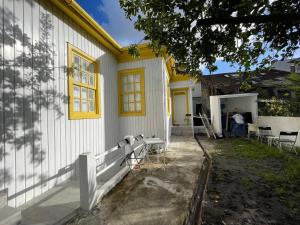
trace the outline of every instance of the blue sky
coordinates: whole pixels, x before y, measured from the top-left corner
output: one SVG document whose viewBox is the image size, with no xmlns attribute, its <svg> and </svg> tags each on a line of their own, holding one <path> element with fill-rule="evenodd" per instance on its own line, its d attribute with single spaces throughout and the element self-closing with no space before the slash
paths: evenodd
<svg viewBox="0 0 300 225">
<path fill-rule="evenodd" d="M 134 29 L 134 21 L 126 20 L 125 14 L 121 8 L 120 9 L 119 0 L 76 0 L 76 2 L 82 6 L 107 32 L 122 46 L 127 46 L 134 43 L 139 43 L 143 40 L 144 34 Z M 219 69 L 213 73 L 220 73 L 233 72 L 237 70 L 237 67 L 232 67 L 227 63 L 220 60 L 215 62 Z M 208 70 L 204 68 L 200 68 L 203 70 L 203 74 L 209 74 Z M 300 56 L 300 52 L 299 50 L 295 56 Z"/>
</svg>

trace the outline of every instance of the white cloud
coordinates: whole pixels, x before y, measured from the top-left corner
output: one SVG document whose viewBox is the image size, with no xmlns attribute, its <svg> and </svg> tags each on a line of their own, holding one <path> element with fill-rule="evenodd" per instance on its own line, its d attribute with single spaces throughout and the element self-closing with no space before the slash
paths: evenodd
<svg viewBox="0 0 300 225">
<path fill-rule="evenodd" d="M 106 0 L 101 3 L 104 3 L 100 5 L 96 8 L 99 12 L 100 13 L 105 13 L 108 19 L 108 22 L 105 22 L 101 24 L 104 29 L 122 46 L 127 46 L 134 43 L 139 43 L 143 38 L 145 36 L 143 32 L 141 32 L 137 31 L 134 27 L 134 22 L 126 18 L 124 12 L 121 8 L 119 4 L 119 0 Z"/>
<path fill-rule="evenodd" d="M 295 52 L 293 56 L 293 58 L 300 58 L 300 46 Z"/>
<path fill-rule="evenodd" d="M 206 67 L 206 65 L 201 63 L 199 65 L 199 70 L 203 71 Z"/>
</svg>

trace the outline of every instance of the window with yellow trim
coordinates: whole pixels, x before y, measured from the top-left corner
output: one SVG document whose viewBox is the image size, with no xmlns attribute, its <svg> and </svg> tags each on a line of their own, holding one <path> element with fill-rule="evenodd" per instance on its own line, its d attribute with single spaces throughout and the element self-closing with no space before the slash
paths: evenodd
<svg viewBox="0 0 300 225">
<path fill-rule="evenodd" d="M 68 63 L 69 73 L 68 77 L 69 93 L 69 118 L 72 119 L 97 118 L 100 117 L 100 88 L 98 68 L 99 64 L 96 60 L 79 49 L 75 47 L 68 43 Z"/>
<path fill-rule="evenodd" d="M 144 76 L 144 68 L 138 68 L 136 69 L 132 69 L 119 71 L 118 79 L 119 99 L 119 114 L 123 116 L 141 116 L 145 115 L 145 111 Z"/>
</svg>

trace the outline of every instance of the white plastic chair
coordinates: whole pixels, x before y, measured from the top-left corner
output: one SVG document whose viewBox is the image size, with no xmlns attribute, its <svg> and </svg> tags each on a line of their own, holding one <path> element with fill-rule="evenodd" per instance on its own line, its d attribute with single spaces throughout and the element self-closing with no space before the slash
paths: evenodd
<svg viewBox="0 0 300 225">
<path fill-rule="evenodd" d="M 253 133 L 254 133 L 255 136 L 257 136 L 258 130 L 257 124 L 248 123 L 248 140 L 250 137 L 252 132 Z"/>
</svg>

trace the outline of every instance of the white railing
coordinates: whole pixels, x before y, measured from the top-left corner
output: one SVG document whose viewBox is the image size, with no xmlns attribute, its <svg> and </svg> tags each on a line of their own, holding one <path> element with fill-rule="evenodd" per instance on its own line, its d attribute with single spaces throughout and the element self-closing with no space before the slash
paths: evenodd
<svg viewBox="0 0 300 225">
<path fill-rule="evenodd" d="M 124 142 L 121 147 L 115 146 L 115 147 L 100 154 L 96 156 L 89 152 L 79 155 L 79 168 L 80 190 L 80 207 L 85 210 L 91 210 L 96 203 L 117 184 L 118 184 L 129 171 L 130 170 L 129 166 L 126 166 L 126 162 L 122 164 L 122 162 L 127 154 L 126 150 L 129 149 L 129 153 L 133 154 L 132 150 L 136 151 L 142 147 L 143 143 L 137 143 L 137 145 L 134 145 L 134 140 L 132 136 L 124 138 L 131 138 L 129 142 Z M 100 177 L 113 168 L 117 168 L 118 172 L 110 174 L 108 179 L 100 185 L 99 185 L 98 181 L 101 180 Z M 113 154 L 117 155 L 108 160 L 107 157 Z M 139 162 L 130 162 L 130 165 L 134 165 Z"/>
<path fill-rule="evenodd" d="M 124 147 L 118 148 L 118 146 L 106 151 L 99 155 L 95 156 L 90 152 L 79 155 L 79 168 L 80 190 L 80 207 L 85 210 L 91 210 L 100 199 L 109 191 L 126 175 L 129 170 L 128 168 L 120 165 L 120 161 L 124 158 L 125 154 Z M 114 167 L 114 166 L 119 167 L 117 174 L 112 174 L 110 179 L 103 184 L 100 188 L 97 179 L 97 178 Z M 117 156 L 112 158 L 112 160 L 106 160 L 105 158 L 111 154 L 117 154 Z"/>
</svg>

